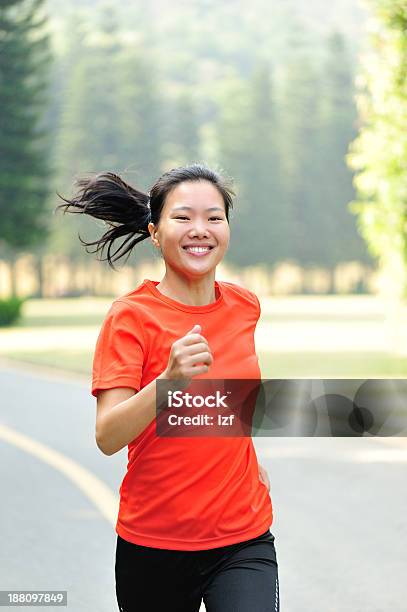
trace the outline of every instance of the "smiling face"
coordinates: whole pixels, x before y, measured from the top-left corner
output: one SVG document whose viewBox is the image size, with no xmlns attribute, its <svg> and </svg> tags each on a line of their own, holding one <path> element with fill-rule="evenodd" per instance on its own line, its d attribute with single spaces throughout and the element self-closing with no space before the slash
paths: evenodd
<svg viewBox="0 0 407 612">
<path fill-rule="evenodd" d="M 204 180 L 198 181 L 186 181 L 177 185 L 166 198 L 161 214 L 159 224 L 150 223 L 148 227 L 154 246 L 160 248 L 166 264 L 179 273 L 189 276 L 202 276 L 214 270 L 217 265 L 223 258 L 229 244 L 230 236 L 229 224 L 226 218 L 225 207 L 222 195 L 211 182 Z M 192 247 L 201 247 L 196 250 Z"/>
</svg>

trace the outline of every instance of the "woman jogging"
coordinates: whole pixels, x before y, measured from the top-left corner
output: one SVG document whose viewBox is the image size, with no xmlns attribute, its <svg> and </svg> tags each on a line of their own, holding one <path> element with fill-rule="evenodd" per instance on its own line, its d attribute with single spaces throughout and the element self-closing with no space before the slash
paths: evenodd
<svg viewBox="0 0 407 612">
<path fill-rule="evenodd" d="M 121 612 L 198 612 L 203 599 L 207 612 L 279 612 L 278 568 L 271 526 L 273 518 L 267 473 L 258 463 L 252 437 L 168 437 L 156 435 L 156 380 L 231 379 L 262 379 L 254 344 L 254 331 L 260 315 L 259 301 L 254 293 L 234 283 L 215 281 L 215 270 L 227 251 L 230 237 L 229 214 L 234 193 L 227 178 L 201 163 L 166 171 L 153 185 L 149 195 L 125 183 L 119 176 L 108 172 L 78 181 L 79 189 L 74 198 L 59 206 L 70 212 L 84 213 L 107 222 L 111 227 L 98 241 L 87 243 L 101 249 L 108 245 L 107 259 L 110 265 L 147 237 L 160 252 L 165 262 L 165 274 L 161 281 L 146 279 L 132 291 L 114 300 L 103 322 L 96 345 L 93 366 L 92 393 L 97 398 L 96 443 L 104 454 L 111 455 L 128 446 L 128 465 L 120 490 L 120 504 L 116 527 L 117 536 L 115 570 L 117 602 Z M 111 257 L 112 242 L 125 235 L 123 243 Z"/>
</svg>

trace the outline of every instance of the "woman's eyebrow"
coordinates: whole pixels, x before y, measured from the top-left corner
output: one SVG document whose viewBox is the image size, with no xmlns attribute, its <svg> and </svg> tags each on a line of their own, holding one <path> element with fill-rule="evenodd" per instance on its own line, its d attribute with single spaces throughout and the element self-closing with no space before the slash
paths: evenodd
<svg viewBox="0 0 407 612">
<path fill-rule="evenodd" d="M 178 210 L 192 210 L 192 207 L 188 206 L 180 206 L 172 209 L 172 212 L 174 212 Z M 219 207 L 210 207 L 205 210 L 207 211 L 211 211 L 218 210 L 222 212 L 223 212 L 223 209 Z"/>
</svg>

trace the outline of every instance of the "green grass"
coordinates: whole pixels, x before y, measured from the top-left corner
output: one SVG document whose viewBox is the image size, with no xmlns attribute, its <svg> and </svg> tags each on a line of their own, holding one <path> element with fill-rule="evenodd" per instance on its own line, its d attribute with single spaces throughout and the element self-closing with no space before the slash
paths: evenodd
<svg viewBox="0 0 407 612">
<path fill-rule="evenodd" d="M 407 377 L 407 358 L 403 358 L 386 353 L 345 352 L 331 353 L 313 353 L 309 352 L 297 353 L 281 353 L 259 352 L 258 356 L 262 374 L 262 378 L 294 378 L 298 377 L 321 378 L 358 378 Z"/>
<path fill-rule="evenodd" d="M 106 313 L 114 298 L 85 298 L 80 298 L 46 299 L 41 300 L 37 299 L 31 299 L 24 303 L 21 319 L 10 329 L 46 327 L 44 328 L 76 326 L 85 326 L 100 325 Z"/>
<path fill-rule="evenodd" d="M 91 375 L 93 356 L 92 351 L 75 351 L 63 350 L 55 351 L 50 352 L 44 351 L 33 352 L 25 351 L 12 351 L 7 352 L 7 358 L 20 362 L 30 364 L 39 365 L 61 369 L 82 374 Z"/>
<path fill-rule="evenodd" d="M 321 378 L 356 378 L 407 377 L 407 358 L 399 358 L 383 353 L 339 353 L 335 354 L 315 353 L 280 353 L 258 352 L 262 378 L 294 378 L 298 377 Z M 91 372 L 93 356 L 92 351 L 82 351 L 56 350 L 48 352 L 44 351 L 33 352 L 25 351 L 13 351 L 7 353 L 7 357 L 14 360 L 37 365 L 59 368 L 91 376 Z"/>
<path fill-rule="evenodd" d="M 27 316 L 20 320 L 13 328 L 18 329 L 25 328 L 23 329 L 42 327 L 42 328 L 65 327 L 73 326 L 78 327 L 87 326 L 100 325 L 103 319 L 103 315 L 98 314 L 68 315 L 63 315 L 56 313 L 55 314 L 40 316 Z"/>
<path fill-rule="evenodd" d="M 94 343 L 64 349 L 64 340 L 62 335 L 61 345 L 56 349 L 46 348 L 46 338 L 59 328 L 67 328 L 64 332 L 69 337 L 83 327 L 93 327 L 96 334 L 110 305 L 114 298 L 81 298 L 29 300 L 24 304 L 22 319 L 12 328 L 0 328 L 0 355 L 18 361 L 58 368 L 91 376 Z M 258 351 L 259 359 L 263 378 L 294 378 L 298 377 L 323 378 L 354 378 L 407 377 L 407 358 L 385 352 L 366 352 L 361 350 L 349 352 L 288 352 Z M 285 311 L 284 303 L 273 300 L 272 308 L 276 310 L 274 314 L 267 308 L 263 308 L 260 323 L 273 322 L 277 323 L 302 321 L 306 326 L 308 321 L 326 323 L 342 323 L 357 322 L 361 324 L 375 319 L 380 327 L 381 317 L 380 312 L 361 310 L 356 301 L 352 303 L 352 296 L 346 299 L 346 308 L 342 308 L 344 300 L 343 296 L 336 301 L 332 296 L 321 302 L 320 296 L 311 304 L 312 298 L 307 297 L 308 311 L 300 306 L 303 302 L 301 297 L 291 299 L 291 314 Z M 29 334 L 27 334 L 27 346 L 24 347 L 24 332 L 37 329 L 44 340 L 44 347 L 42 351 L 37 339 L 34 351 L 29 344 Z M 8 336 L 14 332 L 19 335 L 18 342 Z M 3 332 L 3 349 L 1 350 Z"/>
</svg>

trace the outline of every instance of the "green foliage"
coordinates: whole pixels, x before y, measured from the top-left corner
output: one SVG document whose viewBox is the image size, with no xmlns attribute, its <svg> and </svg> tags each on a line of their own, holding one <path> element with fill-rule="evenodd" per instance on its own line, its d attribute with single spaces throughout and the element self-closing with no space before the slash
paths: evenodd
<svg viewBox="0 0 407 612">
<path fill-rule="evenodd" d="M 20 319 L 22 315 L 22 306 L 26 299 L 14 296 L 10 298 L 4 299 L 0 299 L 0 327 L 4 327 L 9 326 L 16 323 Z"/>
<path fill-rule="evenodd" d="M 334 34 L 327 42 L 326 35 L 332 15 L 340 17 L 345 28 L 354 33 L 357 24 L 350 9 L 344 19 L 338 0 L 331 5 L 332 12 L 320 12 L 324 0 L 312 4 L 300 1 L 296 11 L 290 2 L 282 3 L 277 0 L 256 0 L 249 5 L 242 0 L 232 3 L 218 3 L 212 0 L 170 5 L 164 0 L 149 4 L 139 0 L 125 6 L 111 0 L 63 3 L 56 1 L 48 5 L 54 21 L 57 58 L 52 87 L 54 96 L 47 120 L 54 131 L 52 153 L 57 171 L 48 184 L 51 193 L 47 206 L 52 233 L 47 248 L 67 255 L 73 260 L 90 258 L 77 238 L 78 231 L 85 240 L 96 240 L 105 230 L 103 223 L 80 215 L 50 215 L 59 200 L 55 192 L 71 196 L 75 178 L 88 172 L 117 171 L 129 182 L 146 190 L 165 169 L 193 161 L 203 161 L 221 168 L 234 178 L 238 196 L 231 216 L 232 238 L 227 258 L 232 264 L 245 265 L 260 263 L 270 266 L 287 259 L 306 265 L 333 266 L 340 261 L 369 258 L 346 205 L 353 199 L 352 174 L 343 161 L 350 140 L 354 137 L 355 107 L 353 100 L 352 54 L 357 41 Z M 152 254 L 146 240 L 129 257 L 130 264 Z"/>
<path fill-rule="evenodd" d="M 352 144 L 348 158 L 350 165 L 359 172 L 354 179 L 358 197 L 351 203 L 351 211 L 358 215 L 358 224 L 372 255 L 378 259 L 381 267 L 392 277 L 400 295 L 407 297 L 407 81 L 407 5 L 405 0 L 370 0 L 369 5 L 372 12 L 370 33 L 370 49 L 365 54 L 360 79 L 360 89 L 358 103 L 363 124 L 359 136 Z"/>
<path fill-rule="evenodd" d="M 0 159 L 0 240 L 7 249 L 22 249 L 42 243 L 47 233 L 48 223 L 45 208 L 49 187 L 47 182 L 51 174 L 48 155 L 49 149 L 48 132 L 43 122 L 43 108 L 47 101 L 48 69 L 51 59 L 49 47 L 49 34 L 44 30 L 47 19 L 41 12 L 43 0 L 19 0 L 0 3 L 0 38 L 1 42 L 0 65 L 0 103 L 2 118 L 0 125 L 1 154 Z"/>
<path fill-rule="evenodd" d="M 58 169 L 55 183 L 57 192 L 69 195 L 76 177 L 89 173 L 103 171 L 119 172 L 126 179 L 145 188 L 161 173 L 162 155 L 160 137 L 162 124 L 153 57 L 143 52 L 137 43 L 124 44 L 117 23 L 116 9 L 113 4 L 110 9 L 103 7 L 97 14 L 96 23 L 91 29 L 81 17 L 73 16 L 65 27 L 76 32 L 65 58 L 67 75 L 60 100 L 61 115 L 56 146 Z M 84 256 L 76 236 L 78 232 L 85 240 L 94 240 L 102 234 L 103 223 L 84 218 L 79 219 L 58 215 L 53 224 L 52 248 L 61 250 L 73 260 L 77 260 Z M 57 198 L 53 197 L 50 205 L 54 208 Z"/>
</svg>

